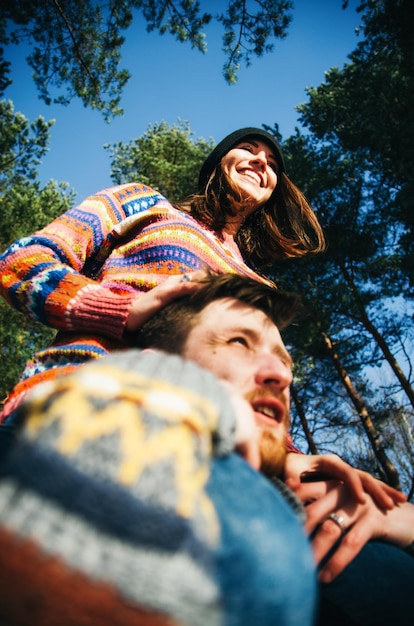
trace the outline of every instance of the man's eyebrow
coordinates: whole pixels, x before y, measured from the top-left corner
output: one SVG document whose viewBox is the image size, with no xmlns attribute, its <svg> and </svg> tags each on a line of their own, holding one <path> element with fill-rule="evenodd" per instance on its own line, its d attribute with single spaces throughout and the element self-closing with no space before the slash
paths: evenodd
<svg viewBox="0 0 414 626">
<path fill-rule="evenodd" d="M 236 325 L 227 327 L 226 331 L 230 333 L 235 333 L 244 334 L 252 339 L 260 338 L 260 330 L 256 330 L 242 325 Z M 272 350 L 275 355 L 286 361 L 291 369 L 293 368 L 293 361 L 289 353 L 285 347 L 280 345 L 276 345 Z"/>
</svg>

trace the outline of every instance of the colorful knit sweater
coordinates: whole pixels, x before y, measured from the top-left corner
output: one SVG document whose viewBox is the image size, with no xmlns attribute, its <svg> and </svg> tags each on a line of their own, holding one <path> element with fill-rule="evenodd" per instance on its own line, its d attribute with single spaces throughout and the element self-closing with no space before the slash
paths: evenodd
<svg viewBox="0 0 414 626">
<path fill-rule="evenodd" d="M 206 489 L 213 457 L 227 455 L 234 447 L 235 417 L 225 388 L 208 372 L 176 356 L 133 350 L 90 362 L 72 374 L 38 386 L 17 412 L 22 425 L 12 446 L 0 452 L 0 623 L 43 626 L 143 626 L 216 626 L 223 623 L 223 598 L 216 570 L 215 553 L 220 537 L 220 521 Z"/>
<path fill-rule="evenodd" d="M 203 626 L 272 624 L 281 599 L 265 585 L 255 591 L 256 616 L 244 615 L 245 598 L 234 600 L 251 586 L 250 574 L 263 567 L 266 582 L 278 589 L 280 541 L 266 543 L 274 557 L 264 561 L 260 550 L 253 554 L 249 537 L 270 530 L 262 521 L 263 510 L 268 517 L 269 492 L 267 483 L 250 469 L 251 481 L 243 497 L 258 501 L 257 516 L 238 519 L 233 515 L 223 515 L 207 487 L 215 459 L 229 455 L 235 447 L 236 416 L 226 388 L 211 373 L 187 360 L 155 351 L 130 350 L 111 354 L 37 387 L 15 412 L 18 425 L 13 440 L 0 437 L 0 625 L 29 626 Z M 222 575 L 231 562 L 232 600 L 228 601 L 229 587 Z M 293 494 L 278 483 L 283 495 L 292 501 Z M 235 487 L 229 475 L 228 497 Z M 237 538 L 227 543 L 228 531 Z M 268 569 L 273 560 L 276 569 Z"/>
<path fill-rule="evenodd" d="M 232 272 L 265 282 L 269 282 L 247 266 L 232 238 L 224 233 L 209 230 L 189 215 L 176 209 L 158 192 L 142 184 L 127 184 L 107 189 L 89 197 L 77 207 L 71 209 L 41 230 L 12 244 L 0 258 L 0 292 L 10 305 L 33 319 L 59 330 L 54 344 L 37 353 L 27 365 L 20 381 L 4 407 L 3 418 L 19 404 L 27 390 L 39 382 L 70 371 L 91 359 L 99 358 L 111 351 L 124 348 L 123 335 L 125 324 L 133 302 L 141 292 L 148 291 L 170 275 L 206 268 L 219 272 Z"/>
</svg>

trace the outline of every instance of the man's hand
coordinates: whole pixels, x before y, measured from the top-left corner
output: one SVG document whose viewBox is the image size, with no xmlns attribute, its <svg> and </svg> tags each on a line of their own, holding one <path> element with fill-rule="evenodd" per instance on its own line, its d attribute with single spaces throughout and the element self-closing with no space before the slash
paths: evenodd
<svg viewBox="0 0 414 626">
<path fill-rule="evenodd" d="M 334 455 L 311 456 L 290 453 L 287 458 L 284 480 L 306 506 L 307 514 L 305 529 L 311 537 L 316 560 L 320 568 L 319 579 L 326 583 L 332 581 L 353 559 L 367 542 L 372 539 L 382 539 L 402 547 L 409 545 L 414 539 L 414 505 L 406 503 L 405 495 L 376 479 L 367 473 L 353 468 Z M 339 516 L 340 524 L 330 517 L 333 513 Z"/>
<path fill-rule="evenodd" d="M 312 538 L 312 544 L 316 560 L 320 567 L 319 578 L 321 582 L 329 583 L 351 562 L 367 542 L 373 539 L 380 539 L 404 548 L 411 544 L 414 540 L 414 505 L 407 502 L 397 505 L 392 510 L 381 510 L 368 494 L 364 503 L 358 503 L 345 485 L 340 484 L 336 481 L 330 481 L 327 493 L 321 498 L 307 506 L 307 520 L 305 524 L 305 528 Z M 341 519 L 346 532 L 342 531 L 339 524 L 328 516 L 333 510 Z M 334 548 L 332 556 L 326 558 Z"/>
<path fill-rule="evenodd" d="M 403 493 L 376 479 L 366 472 L 355 469 L 335 455 L 309 455 L 289 453 L 286 460 L 284 472 L 284 479 L 287 485 L 294 491 L 301 501 L 305 503 L 320 497 L 326 493 L 325 480 L 336 480 L 345 484 L 358 502 L 363 503 L 367 493 L 371 496 L 378 507 L 385 510 L 393 508 L 395 504 L 405 502 L 406 498 Z"/>
</svg>

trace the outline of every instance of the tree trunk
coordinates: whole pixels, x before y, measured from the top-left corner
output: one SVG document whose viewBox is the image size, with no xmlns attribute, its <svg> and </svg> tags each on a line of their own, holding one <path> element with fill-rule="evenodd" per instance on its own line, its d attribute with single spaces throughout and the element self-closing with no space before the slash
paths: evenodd
<svg viewBox="0 0 414 626">
<path fill-rule="evenodd" d="M 357 392 L 352 382 L 335 349 L 332 341 L 326 333 L 321 332 L 326 347 L 331 357 L 340 379 L 345 387 L 346 391 L 358 414 L 371 445 L 375 456 L 386 478 L 386 482 L 395 488 L 400 489 L 400 484 L 398 472 L 388 457 L 382 445 L 380 436 L 376 429 L 370 416 L 367 408 L 362 399 Z"/>
<path fill-rule="evenodd" d="M 360 320 L 366 329 L 372 336 L 381 350 L 384 356 L 398 380 L 403 390 L 407 396 L 414 409 L 414 390 L 407 379 L 398 363 L 388 346 L 387 342 L 374 325 L 369 318 L 365 308 L 359 296 L 359 293 L 346 267 L 339 261 L 339 266 L 348 285 L 353 294 L 357 306 L 360 313 Z"/>
<path fill-rule="evenodd" d="M 295 405 L 296 410 L 310 450 L 311 454 L 318 454 L 318 450 L 316 445 L 312 434 L 309 427 L 308 421 L 304 412 L 302 403 L 296 390 L 295 386 L 292 383 L 290 390 L 292 399 Z"/>
</svg>

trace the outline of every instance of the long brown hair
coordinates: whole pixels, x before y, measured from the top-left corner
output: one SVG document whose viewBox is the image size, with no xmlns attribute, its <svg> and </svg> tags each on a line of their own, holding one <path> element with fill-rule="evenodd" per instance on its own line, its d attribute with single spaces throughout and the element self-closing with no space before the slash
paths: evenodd
<svg viewBox="0 0 414 626">
<path fill-rule="evenodd" d="M 325 239 L 322 228 L 311 206 L 303 194 L 283 171 L 279 171 L 276 189 L 269 200 L 246 219 L 235 238 L 245 261 L 256 267 L 268 265 L 273 261 L 319 253 L 325 249 Z M 224 172 L 219 164 L 213 171 L 203 192 L 192 196 L 177 207 L 189 213 L 197 220 L 213 230 L 219 231 L 224 228 L 227 216 L 231 216 L 243 211 L 244 204 L 238 189 Z"/>
</svg>

